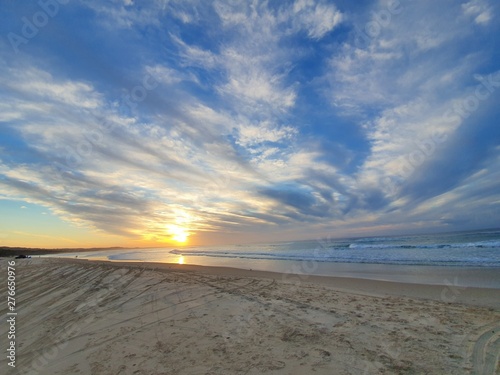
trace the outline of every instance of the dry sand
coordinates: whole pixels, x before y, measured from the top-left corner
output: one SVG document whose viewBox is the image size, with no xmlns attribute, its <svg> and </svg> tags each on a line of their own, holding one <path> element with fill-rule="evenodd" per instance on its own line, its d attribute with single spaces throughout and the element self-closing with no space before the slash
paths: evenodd
<svg viewBox="0 0 500 375">
<path fill-rule="evenodd" d="M 221 268 L 151 264 L 132 264 L 54 259 L 17 260 L 17 365 L 15 371 L 8 367 L 4 355 L 0 360 L 1 374 L 215 374 L 498 374 L 500 346 L 500 290 L 392 283 L 353 279 L 296 276 Z M 4 320 L 7 311 L 6 282 L 1 281 L 1 311 Z M 1 342 L 6 346 L 7 326 L 3 320 L 0 331 Z M 0 272 L 6 280 L 6 260 L 2 258 Z"/>
</svg>

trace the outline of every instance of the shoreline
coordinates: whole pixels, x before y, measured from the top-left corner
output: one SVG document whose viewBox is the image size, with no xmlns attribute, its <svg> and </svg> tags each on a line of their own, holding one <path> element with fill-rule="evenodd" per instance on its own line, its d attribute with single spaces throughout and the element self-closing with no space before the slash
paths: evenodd
<svg viewBox="0 0 500 375">
<path fill-rule="evenodd" d="M 493 308 L 500 310 L 500 289 L 492 288 L 465 287 L 458 285 L 452 281 L 445 285 L 420 283 L 413 283 L 394 281 L 377 280 L 359 277 L 347 277 L 301 274 L 285 273 L 279 272 L 255 270 L 216 266 L 207 266 L 187 264 L 104 260 L 97 260 L 56 258 L 64 262 L 73 263 L 87 262 L 96 264 L 111 265 L 118 268 L 123 267 L 138 268 L 163 272 L 173 271 L 178 272 L 208 274 L 206 275 L 229 277 L 238 277 L 276 280 L 285 283 L 291 284 L 297 287 L 303 284 L 309 284 L 326 286 L 338 291 L 357 294 L 361 294 L 376 297 L 393 296 L 438 301 L 446 303 L 459 303 L 467 305 Z"/>
<path fill-rule="evenodd" d="M 44 255 L 40 257 L 51 257 L 65 259 L 76 259 L 75 255 L 82 259 L 94 261 L 127 262 L 170 264 L 196 265 L 206 267 L 226 267 L 244 270 L 264 271 L 291 274 L 304 274 L 318 276 L 331 276 L 404 283 L 483 288 L 494 289 L 500 289 L 500 267 L 490 266 L 452 266 L 430 265 L 390 264 L 385 263 L 329 262 L 298 260 L 271 260 L 210 257 L 200 256 L 173 256 L 169 255 L 155 259 L 125 258 L 117 258 L 112 254 L 104 254 L 100 256 L 96 256 L 89 253 L 79 254 Z"/>
<path fill-rule="evenodd" d="M 319 276 L 332 276 L 396 282 L 435 285 L 500 289 L 500 267 L 493 266 L 461 265 L 444 265 L 436 264 L 428 265 L 352 262 L 324 262 L 320 260 L 285 260 L 246 258 L 176 255 L 161 252 L 151 253 L 132 252 L 128 253 L 109 251 L 94 253 L 77 253 L 46 255 L 41 257 L 55 257 L 73 259 L 78 255 L 78 259 L 99 260 L 106 260 L 116 262 L 134 262 L 194 265 L 213 267 L 227 267 L 245 270 L 249 269 L 290 274 L 305 274 Z"/>
</svg>

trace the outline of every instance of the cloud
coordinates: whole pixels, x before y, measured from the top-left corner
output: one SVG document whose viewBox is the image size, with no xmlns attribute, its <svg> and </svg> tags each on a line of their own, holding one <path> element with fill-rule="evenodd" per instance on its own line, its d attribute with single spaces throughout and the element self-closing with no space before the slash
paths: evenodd
<svg viewBox="0 0 500 375">
<path fill-rule="evenodd" d="M 307 31 L 308 36 L 313 39 L 320 39 L 340 24 L 344 17 L 334 4 L 323 3 L 319 3 L 312 0 L 296 0 L 293 6 L 294 19 L 296 24 Z"/>
<path fill-rule="evenodd" d="M 436 155 L 425 155 L 426 147 L 431 154 L 441 147 L 442 140 L 452 136 L 460 127 L 462 121 L 448 121 L 446 115 L 457 101 L 463 102 L 475 87 L 468 85 L 469 78 L 480 65 L 475 57 L 476 52 L 472 47 L 460 61 L 456 60 L 455 38 L 473 38 L 474 29 L 464 27 L 456 28 L 454 19 L 461 17 L 456 8 L 449 9 L 449 22 L 445 23 L 439 15 L 428 8 L 428 4 L 403 6 L 402 12 L 392 17 L 390 23 L 381 28 L 380 33 L 365 45 L 359 46 L 354 39 L 344 45 L 331 61 L 332 71 L 331 75 L 333 103 L 347 114 L 362 117 L 366 136 L 371 144 L 371 152 L 358 173 L 359 187 L 375 186 L 387 192 L 386 178 L 401 178 L 405 181 L 424 162 L 418 160 L 416 155 L 429 161 Z M 411 19 L 419 14 L 426 17 L 426 28 L 412 23 Z M 436 37 L 428 39 L 428 35 L 440 35 Z"/>
<path fill-rule="evenodd" d="M 264 107 L 268 107 L 279 110 L 286 110 L 294 105 L 296 97 L 293 87 L 282 87 L 283 75 L 277 73 L 273 73 L 266 69 L 259 67 L 259 58 L 253 58 L 245 54 L 241 54 L 233 50 L 228 50 L 224 54 L 229 77 L 228 82 L 220 87 L 220 92 L 236 100 L 242 101 L 244 105 Z"/>
<path fill-rule="evenodd" d="M 285 80 L 288 68 L 284 62 L 287 61 L 287 52 L 277 47 L 282 33 L 277 15 L 263 3 L 255 7 L 245 6 L 229 6 L 218 1 L 215 6 L 217 13 L 226 27 L 233 30 L 234 36 L 230 42 L 220 47 L 220 56 L 219 60 L 227 78 L 225 83 L 218 86 L 219 92 L 230 100 L 236 101 L 250 112 L 256 106 L 265 111 L 286 111 L 295 104 L 296 95 L 293 85 L 287 84 Z"/>
<path fill-rule="evenodd" d="M 36 111 L 54 109 L 54 105 L 63 104 L 85 109 L 90 109 L 98 107 L 102 99 L 101 95 L 93 90 L 92 85 L 84 82 L 73 82 L 68 80 L 55 82 L 52 76 L 49 72 L 43 71 L 34 67 L 26 67 L 26 69 L 18 69 L 8 68 L 8 74 L 0 78 L 5 89 L 13 91 L 26 98 L 40 98 L 43 104 L 38 104 L 33 102 L 21 103 L 16 103 L 25 109 Z"/>
<path fill-rule="evenodd" d="M 496 87 L 482 86 L 490 99 L 474 102 L 479 80 L 495 73 L 490 46 L 496 26 L 486 19 L 495 9 L 486 2 L 404 3 L 384 21 L 380 15 L 389 10 L 387 1 L 362 6 L 318 1 L 298 0 L 279 3 L 242 1 L 188 2 L 184 1 L 84 3 L 93 13 L 74 5 L 73 12 L 82 11 L 91 30 L 102 35 L 102 24 L 136 39 L 126 43 L 113 32 L 114 47 L 109 49 L 115 76 L 96 75 L 93 67 L 73 61 L 72 69 L 67 68 L 65 53 L 56 49 L 33 48 L 25 57 L 0 61 L 0 119 L 2 126 L 0 169 L 0 196 L 4 199 L 19 199 L 44 206 L 54 214 L 78 226 L 135 239 L 161 241 L 169 236 L 168 228 L 187 226 L 190 232 L 211 238 L 217 233 L 241 233 L 283 231 L 312 236 L 313 230 L 340 228 L 345 231 L 423 226 L 426 220 L 437 226 L 460 225 L 456 207 L 467 207 L 469 220 L 475 220 L 490 198 L 497 202 L 498 135 L 495 126 Z M 123 98 L 134 90 L 146 93 L 127 105 Z M 96 44 L 96 61 L 107 44 Z M 144 89 L 144 77 L 150 77 L 151 88 Z"/>
<path fill-rule="evenodd" d="M 465 15 L 473 18 L 476 24 L 485 25 L 489 23 L 493 17 L 493 13 L 492 9 L 488 4 L 488 2 L 481 0 L 473 0 L 466 3 L 462 4 L 462 8 Z"/>
<path fill-rule="evenodd" d="M 171 38 L 178 46 L 180 50 L 179 57 L 182 64 L 186 66 L 190 66 L 201 67 L 207 69 L 212 69 L 218 66 L 222 62 L 218 55 L 208 50 L 205 50 L 201 48 L 196 46 L 190 45 L 185 42 L 180 38 L 172 34 L 171 33 Z"/>
<path fill-rule="evenodd" d="M 191 230 L 212 231 L 216 221 L 212 218 L 231 200 L 239 204 L 230 208 L 234 211 L 261 209 L 255 207 L 255 195 L 242 193 L 232 188 L 261 181 L 253 170 L 232 150 L 225 137 L 235 127 L 241 130 L 241 144 L 284 141 L 292 130 L 285 127 L 274 127 L 269 123 L 269 130 L 260 132 L 246 122 L 242 125 L 229 115 L 198 103 L 178 103 L 183 109 L 183 117 L 169 119 L 174 126 L 163 126 L 161 117 L 154 118 L 152 123 L 145 123 L 119 114 L 119 107 L 97 99 L 95 105 L 83 109 L 76 104 L 77 95 L 99 98 L 103 96 L 90 86 L 77 81 L 63 81 L 46 72 L 38 71 L 38 76 L 44 77 L 43 85 L 35 82 L 37 88 L 44 86 L 44 90 L 30 90 L 31 74 L 26 75 L 26 81 L 16 69 L 12 68 L 11 77 L 22 89 L 19 95 L 10 99 L 20 111 L 19 118 L 28 119 L 31 114 L 29 106 L 36 101 L 39 106 L 49 105 L 44 111 L 37 111 L 37 122 L 26 121 L 17 126 L 17 132 L 45 157 L 35 162 L 22 164 L 3 161 L 0 170 L 3 178 L 0 182 L 2 196 L 11 198 L 28 197 L 28 201 L 45 206 L 60 217 L 77 225 L 94 228 L 118 235 L 161 239 L 165 231 L 164 223 L 175 222 L 181 214 L 189 213 Z M 168 76 L 160 82 L 176 84 L 167 77 L 174 74 L 159 67 L 145 69 L 149 73 L 155 72 L 157 77 Z M 68 87 L 72 100 L 62 100 L 59 87 Z M 99 118 L 106 118 L 115 124 L 110 132 L 99 122 Z M 58 114 L 53 116 L 51 103 L 58 103 Z M 8 77 L 3 77 L 7 87 L 15 87 Z M 173 205 L 182 205 L 180 209 L 172 210 Z M 249 216 L 244 222 L 253 222 Z M 85 129 L 80 128 L 82 123 L 86 124 Z M 222 195 L 225 200 L 217 201 Z"/>
<path fill-rule="evenodd" d="M 254 146 L 263 143 L 280 143 L 289 141 L 297 134 L 297 130 L 289 126 L 273 127 L 273 123 L 265 122 L 258 123 L 260 124 L 241 126 L 239 129 L 237 143 L 246 148 Z"/>
<path fill-rule="evenodd" d="M 146 66 L 144 70 L 148 74 L 153 77 L 155 81 L 160 82 L 165 85 L 170 86 L 174 85 L 182 81 L 188 80 L 192 80 L 196 81 L 193 77 L 187 74 L 183 74 L 177 70 L 159 64 L 152 66 Z"/>
</svg>

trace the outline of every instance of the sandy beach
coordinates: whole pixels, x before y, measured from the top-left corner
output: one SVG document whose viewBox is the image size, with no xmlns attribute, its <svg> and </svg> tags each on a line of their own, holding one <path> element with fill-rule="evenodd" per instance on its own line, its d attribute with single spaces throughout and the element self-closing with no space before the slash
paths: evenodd
<svg viewBox="0 0 500 375">
<path fill-rule="evenodd" d="M 291 275 L 224 268 L 148 263 L 118 263 L 60 259 L 16 260 L 17 296 L 17 357 L 15 370 L 8 367 L 5 355 L 0 360 L 0 367 L 5 374 L 190 374 L 428 374 L 498 374 L 500 345 L 500 290 L 396 283 L 348 278 Z M 7 345 L 7 324 L 2 324 L 0 330 L 3 346 Z M 0 286 L 2 301 L 7 301 L 6 282 Z M 1 259 L 1 274 L 6 275 L 6 259 Z M 3 317 L 7 315 L 7 302 L 0 309 Z"/>
</svg>

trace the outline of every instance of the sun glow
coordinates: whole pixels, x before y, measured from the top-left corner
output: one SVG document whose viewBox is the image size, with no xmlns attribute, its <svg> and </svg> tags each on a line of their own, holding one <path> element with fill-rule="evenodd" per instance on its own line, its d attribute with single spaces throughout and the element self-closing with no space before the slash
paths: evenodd
<svg viewBox="0 0 500 375">
<path fill-rule="evenodd" d="M 182 243 L 186 242 L 188 237 L 189 237 L 189 234 L 188 230 L 182 227 L 175 225 L 168 225 L 167 228 L 172 240 L 173 240 L 177 242 Z"/>
</svg>

